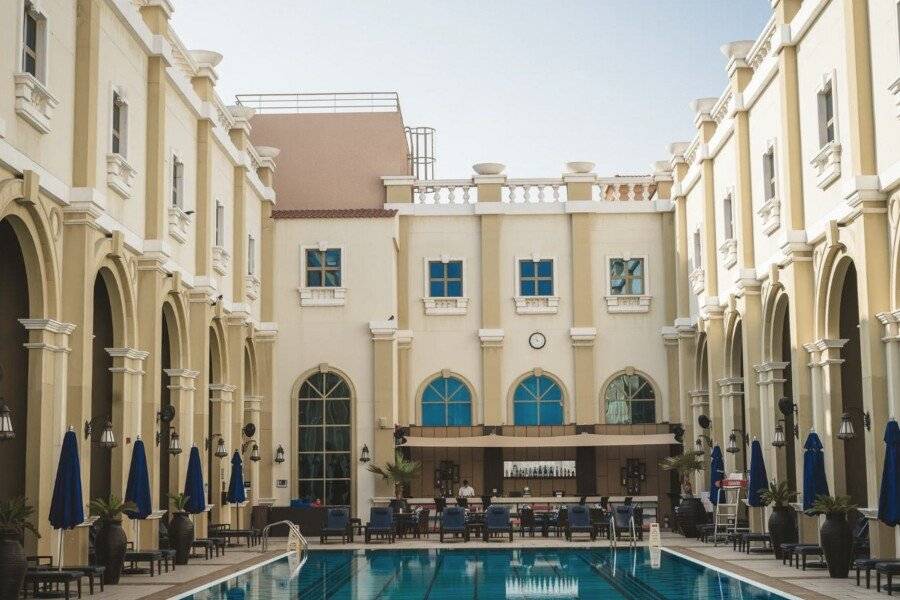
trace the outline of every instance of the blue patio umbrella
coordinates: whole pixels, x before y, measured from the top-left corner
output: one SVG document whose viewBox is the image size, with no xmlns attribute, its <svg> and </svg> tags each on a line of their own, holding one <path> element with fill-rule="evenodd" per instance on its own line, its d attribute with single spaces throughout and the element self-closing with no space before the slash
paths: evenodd
<svg viewBox="0 0 900 600">
<path fill-rule="evenodd" d="M 720 484 L 723 479 L 725 474 L 724 469 L 724 460 L 720 447 L 716 444 L 711 453 L 710 476 L 710 502 L 715 506 L 718 502 L 718 492 L 720 488 Z"/>
<path fill-rule="evenodd" d="M 825 473 L 823 446 L 819 437 L 815 431 L 811 430 L 804 445 L 803 499 L 803 511 L 811 509 L 817 497 L 821 495 L 829 495 L 829 491 Z"/>
<path fill-rule="evenodd" d="M 900 524 L 900 427 L 894 419 L 890 419 L 887 424 L 884 439 L 886 445 L 879 501 L 878 519 L 887 525 L 892 527 Z"/>
<path fill-rule="evenodd" d="M 83 499 L 79 456 L 75 431 L 70 428 L 64 436 L 52 497 L 49 516 L 50 523 L 53 528 L 59 530 L 59 556 L 58 561 L 61 569 L 62 564 L 63 540 L 64 531 L 75 527 L 84 522 L 84 503 Z"/>
<path fill-rule="evenodd" d="M 751 444 L 751 451 L 747 502 L 750 507 L 761 507 L 763 504 L 760 498 L 760 492 L 767 488 L 768 482 L 767 473 L 762 450 L 760 442 L 755 438 Z"/>
<path fill-rule="evenodd" d="M 188 498 L 185 509 L 189 514 L 198 514 L 206 511 L 205 493 L 201 463 L 199 451 L 196 446 L 192 446 L 189 457 L 187 469 L 184 493 Z"/>
<path fill-rule="evenodd" d="M 134 503 L 136 509 L 125 512 L 132 520 L 144 520 L 152 513 L 152 504 L 148 468 L 144 444 L 139 435 L 134 444 L 125 494 L 125 501 Z M 136 548 L 140 548 L 139 543 L 135 543 Z M 134 527 L 137 533 L 137 522 Z"/>
<path fill-rule="evenodd" d="M 227 502 L 237 505 L 246 501 L 242 469 L 242 461 L 239 453 L 236 449 L 231 460 L 231 470 L 229 486 L 226 498 Z M 240 512 L 238 512 L 238 528 L 240 525 L 239 520 Z"/>
</svg>

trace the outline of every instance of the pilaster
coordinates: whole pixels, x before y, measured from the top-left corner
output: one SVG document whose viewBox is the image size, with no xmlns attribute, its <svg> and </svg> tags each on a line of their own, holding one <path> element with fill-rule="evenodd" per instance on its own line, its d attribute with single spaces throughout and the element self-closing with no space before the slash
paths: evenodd
<svg viewBox="0 0 900 600">
<path fill-rule="evenodd" d="M 591 236 L 595 215 L 588 213 L 571 213 L 571 250 L 573 321 L 574 394 L 575 420 L 576 424 L 592 424 L 597 422 L 597 406 L 594 339 L 596 335 L 596 325 L 594 317 L 594 290 L 598 288 L 597 267 L 594 263 Z M 563 176 L 569 201 L 591 201 L 592 184 L 583 180 L 588 179 L 584 174 Z M 592 332 L 594 335 L 578 336 L 578 332 Z M 595 179 L 592 172 L 589 179 Z"/>
<path fill-rule="evenodd" d="M 212 317 L 212 311 L 210 295 L 211 289 L 195 288 L 188 293 L 188 342 L 189 364 L 195 367 L 198 374 L 194 381 L 193 420 L 190 438 L 182 434 L 182 445 L 188 450 L 192 444 L 200 449 L 202 469 L 204 476 L 204 482 L 210 484 L 209 490 L 214 490 L 211 484 L 211 474 L 207 472 L 210 465 L 206 459 L 209 451 L 205 445 L 209 435 L 209 421 L 210 341 L 210 325 Z M 205 537 L 207 530 L 208 512 L 194 516 L 195 533 L 197 537 Z"/>
<path fill-rule="evenodd" d="M 274 493 L 274 454 L 278 443 L 273 436 L 274 377 L 274 359 L 275 343 L 277 339 L 277 330 L 273 323 L 264 323 L 255 331 L 254 338 L 257 361 L 257 368 L 258 392 L 261 402 L 259 419 L 257 423 L 259 430 L 258 438 L 261 458 L 258 478 L 259 482 L 259 493 L 261 498 L 272 498 Z"/>
<path fill-rule="evenodd" d="M 370 333 L 373 345 L 373 403 L 375 422 L 373 457 L 374 463 L 382 465 L 386 462 L 394 462 L 395 446 L 393 434 L 393 428 L 397 418 L 397 378 L 396 347 L 397 330 L 395 321 L 369 322 Z M 375 496 L 391 496 L 394 492 L 385 480 L 378 478 L 375 483 Z"/>
<path fill-rule="evenodd" d="M 207 450 L 211 455 L 212 468 L 209 474 L 209 481 L 210 501 L 214 506 L 209 517 L 211 522 L 222 523 L 232 523 L 232 513 L 231 506 L 226 503 L 226 496 L 232 449 L 235 444 L 234 438 L 229 439 L 232 429 L 233 397 L 237 387 L 231 384 L 213 383 L 208 385 L 209 393 L 209 403 L 211 414 L 212 430 L 208 436 Z M 220 438 L 224 440 L 225 446 L 229 453 L 224 457 L 213 456 Z"/>
<path fill-rule="evenodd" d="M 482 214 L 480 218 L 481 224 L 481 264 L 482 318 L 479 334 L 482 348 L 482 379 L 483 423 L 487 425 L 501 425 L 505 423 L 506 414 L 501 374 L 502 370 L 503 334 L 502 328 L 500 286 L 501 279 L 501 248 L 503 216 L 499 214 Z M 478 190 L 479 203 L 500 202 L 502 185 L 506 180 L 505 176 L 477 176 L 473 178 Z"/>
<path fill-rule="evenodd" d="M 97 159 L 99 151 L 98 98 L 100 89 L 99 80 L 99 44 L 101 4 L 101 0 L 77 0 L 75 34 L 75 61 L 73 111 L 73 139 L 74 145 L 72 186 L 78 188 L 97 188 Z"/>
</svg>

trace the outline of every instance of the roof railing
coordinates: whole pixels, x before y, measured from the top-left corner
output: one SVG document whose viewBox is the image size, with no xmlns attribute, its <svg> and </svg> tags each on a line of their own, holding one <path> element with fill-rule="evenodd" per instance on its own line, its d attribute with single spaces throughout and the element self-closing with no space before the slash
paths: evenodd
<svg viewBox="0 0 900 600">
<path fill-rule="evenodd" d="M 236 94 L 237 103 L 254 109 L 259 113 L 352 113 L 375 112 L 400 112 L 399 96 L 397 92 L 341 92 L 333 93 L 324 92 L 320 93 L 282 93 L 260 94 Z"/>
</svg>

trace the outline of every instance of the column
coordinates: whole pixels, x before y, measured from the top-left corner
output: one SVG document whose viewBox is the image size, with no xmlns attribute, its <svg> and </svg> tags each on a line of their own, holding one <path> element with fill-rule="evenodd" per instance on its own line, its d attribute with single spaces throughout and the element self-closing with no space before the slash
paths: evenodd
<svg viewBox="0 0 900 600">
<path fill-rule="evenodd" d="M 373 403 L 375 422 L 373 457 L 374 463 L 383 465 L 386 461 L 395 462 L 395 448 L 393 429 L 397 416 L 397 381 L 396 324 L 392 321 L 377 321 L 369 324 L 373 346 Z M 375 496 L 392 497 L 394 491 L 385 480 L 378 478 L 375 482 Z"/>
<path fill-rule="evenodd" d="M 215 205 L 212 188 L 214 159 L 213 155 L 217 143 L 214 138 L 213 131 L 216 125 L 212 110 L 208 116 L 197 119 L 196 211 L 194 217 L 196 225 L 195 270 L 197 276 L 210 276 L 212 264 L 212 246 L 214 242 Z M 194 91 L 202 102 L 213 103 L 215 95 L 214 87 L 217 79 L 215 67 L 223 57 L 219 53 L 198 50 L 190 52 L 198 66 L 197 74 L 191 81 Z"/>
<path fill-rule="evenodd" d="M 776 425 L 781 416 L 777 411 L 777 402 L 783 396 L 784 370 L 790 364 L 786 362 L 768 362 L 755 365 L 753 368 L 757 375 L 756 379 L 759 392 L 760 404 L 762 408 L 760 412 L 760 440 L 769 478 L 778 481 L 788 481 L 788 466 L 786 462 L 786 452 L 780 451 L 771 445 Z M 792 431 L 785 429 L 785 437 L 794 436 Z"/>
<path fill-rule="evenodd" d="M 168 225 L 166 168 L 168 163 L 168 150 L 165 139 L 166 119 L 166 89 L 168 85 L 166 72 L 167 64 L 165 56 L 149 56 L 147 63 L 146 149 L 146 159 L 145 225 L 144 238 L 154 240 L 166 240 Z M 168 1 L 152 0 L 139 9 L 146 25 L 154 35 L 164 36 L 168 34 L 169 19 L 171 14 Z"/>
<path fill-rule="evenodd" d="M 198 286 L 188 292 L 188 326 L 189 362 L 196 370 L 198 374 L 194 381 L 193 418 L 192 434 L 190 438 L 182 435 L 182 445 L 188 451 L 192 445 L 198 447 L 201 455 L 201 463 L 205 483 L 210 484 L 212 475 L 207 472 L 208 468 L 206 442 L 209 437 L 208 423 L 210 367 L 209 363 L 210 347 L 210 327 L 212 316 L 211 296 L 213 289 Z M 206 536 L 207 530 L 208 513 L 203 513 L 194 517 L 195 534 L 198 538 Z"/>
<path fill-rule="evenodd" d="M 245 479 L 250 481 L 249 504 L 245 512 L 248 519 L 244 520 L 244 513 L 241 520 L 242 526 L 246 526 L 250 523 L 249 518 L 252 512 L 252 507 L 258 505 L 260 501 L 260 461 L 250 460 L 253 445 L 260 446 L 260 456 L 262 452 L 260 443 L 262 430 L 258 429 L 257 438 L 246 440 L 247 449 L 242 452 L 244 464 Z M 254 424 L 259 428 L 261 413 L 262 396 L 244 396 L 244 408 L 245 422 Z"/>
<path fill-rule="evenodd" d="M 503 425 L 508 419 L 502 377 L 502 355 L 504 336 L 501 313 L 501 247 L 503 218 L 500 205 L 502 189 L 507 177 L 499 175 L 474 176 L 473 180 L 478 190 L 478 205 L 481 216 L 481 257 L 482 323 L 478 333 L 482 349 L 482 387 L 483 421 L 485 425 Z"/>
<path fill-rule="evenodd" d="M 234 302 L 241 304 L 245 302 L 246 294 L 246 288 L 248 232 L 246 214 L 246 207 L 248 190 L 246 169 L 248 169 L 249 161 L 234 167 L 233 192 L 233 213 L 232 226 L 233 242 L 232 247 L 233 261 L 232 292 Z M 250 144 L 249 137 L 250 127 L 249 120 L 255 112 L 252 108 L 237 105 L 229 109 L 235 121 L 235 125 L 229 132 L 232 141 L 241 155 L 245 156 L 246 149 Z"/>
<path fill-rule="evenodd" d="M 885 345 L 885 356 L 888 402 L 888 412 L 889 418 L 897 418 L 900 407 L 900 311 L 889 312 L 878 314 L 879 321 L 884 325 L 884 336 L 882 340 Z M 900 530 L 895 530 L 893 535 L 895 552 L 900 546 Z"/>
<path fill-rule="evenodd" d="M 25 344 L 28 354 L 28 392 L 26 470 L 29 475 L 26 482 L 26 496 L 31 502 L 38 516 L 34 521 L 42 537 L 25 536 L 25 549 L 28 554 L 55 555 L 57 547 L 55 536 L 46 517 L 49 513 L 58 459 L 66 426 L 66 377 L 69 346 L 69 338 L 75 329 L 75 325 L 50 319 L 19 319 L 28 332 L 28 340 Z"/>
<path fill-rule="evenodd" d="M 231 449 L 235 442 L 230 438 L 232 430 L 233 396 L 236 389 L 234 385 L 218 383 L 209 384 L 209 398 L 212 414 L 213 431 L 209 433 L 208 452 L 215 452 L 219 438 L 224 439 L 226 449 L 230 453 L 224 457 L 213 457 L 213 472 L 209 473 L 209 488 L 214 506 L 209 517 L 213 523 L 234 523 L 231 507 L 226 503 L 225 498 L 230 470 Z"/>
<path fill-rule="evenodd" d="M 274 457 L 276 448 L 280 444 L 284 446 L 288 445 L 285 440 L 275 440 L 273 436 L 273 407 L 275 402 L 274 389 L 274 354 L 277 332 L 274 323 L 262 323 L 254 334 L 257 362 L 258 392 L 261 399 L 261 408 L 258 422 L 259 432 L 258 436 L 261 460 L 259 464 L 259 493 L 262 500 L 272 499 L 274 493 Z"/>
<path fill-rule="evenodd" d="M 574 420 L 576 424 L 587 425 L 598 422 L 597 415 L 598 400 L 595 388 L 596 384 L 594 343 L 597 331 L 594 316 L 594 291 L 597 287 L 597 267 L 593 259 L 592 233 L 595 216 L 593 212 L 572 212 L 570 216 L 571 224 L 571 246 L 573 322 L 570 332 L 573 347 L 574 381 Z M 596 174 L 564 174 L 563 179 L 566 186 L 568 202 L 591 202 Z M 570 203 L 569 208 L 578 206 Z"/>
<path fill-rule="evenodd" d="M 245 374 L 246 364 L 246 341 L 248 334 L 248 313 L 235 311 L 224 316 L 226 343 L 229 367 L 228 382 L 232 389 L 230 409 L 232 413 L 227 416 L 228 428 L 223 417 L 221 430 L 224 435 L 229 454 L 226 459 L 226 485 L 228 485 L 230 470 L 230 458 L 235 450 L 242 451 L 242 444 L 246 439 L 243 432 L 245 420 L 244 398 L 247 391 Z M 231 513 L 231 523 L 236 526 L 238 522 L 245 525 L 248 521 L 245 517 L 250 509 L 246 506 L 237 509 L 233 506 L 229 509 Z M 242 454 L 241 458 L 246 468 L 247 457 Z M 237 278 L 238 271 L 234 271 Z"/>
<path fill-rule="evenodd" d="M 170 465 L 169 472 L 169 494 L 181 493 L 184 489 L 190 446 L 194 436 L 195 386 L 199 371 L 181 368 L 165 369 L 169 379 L 170 401 L 177 411 L 175 419 L 168 424 L 178 433 L 183 450 L 181 454 L 169 456 Z M 171 435 L 165 424 L 159 423 L 160 436 Z"/>
</svg>

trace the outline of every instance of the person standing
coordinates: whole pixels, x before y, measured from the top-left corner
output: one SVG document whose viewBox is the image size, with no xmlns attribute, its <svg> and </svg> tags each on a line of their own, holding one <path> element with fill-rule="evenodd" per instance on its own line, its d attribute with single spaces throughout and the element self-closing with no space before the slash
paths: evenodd
<svg viewBox="0 0 900 600">
<path fill-rule="evenodd" d="M 475 496 L 475 491 L 473 487 L 469 484 L 468 480 L 463 480 L 463 484 L 460 487 L 458 492 L 457 497 L 464 498 L 469 498 Z"/>
</svg>

